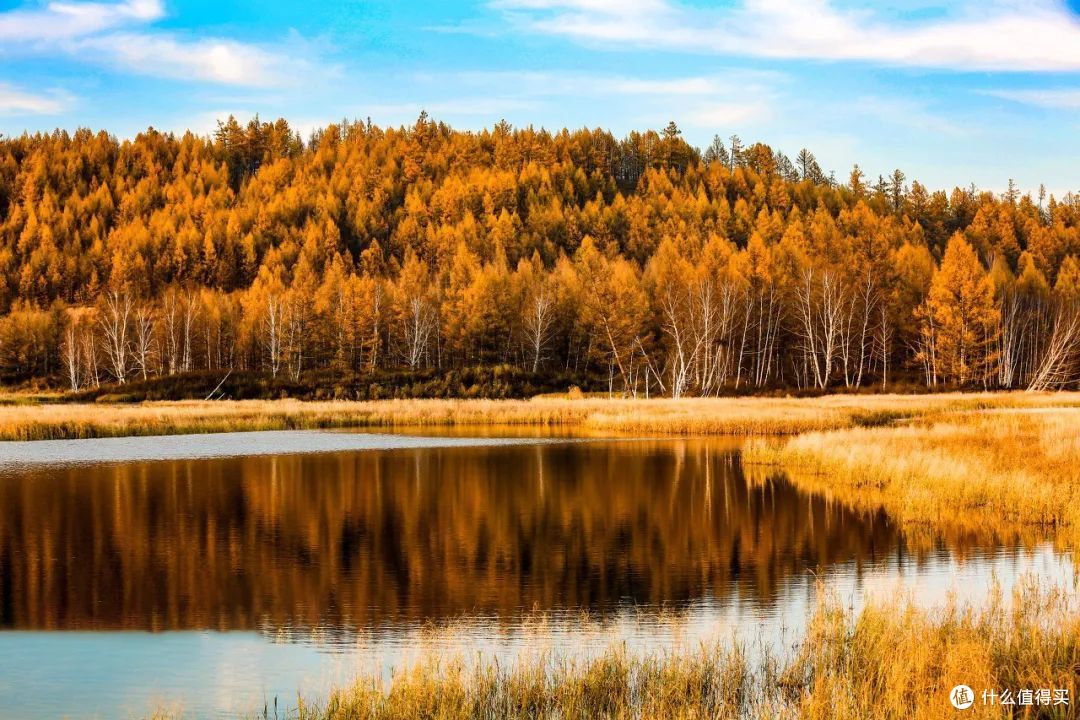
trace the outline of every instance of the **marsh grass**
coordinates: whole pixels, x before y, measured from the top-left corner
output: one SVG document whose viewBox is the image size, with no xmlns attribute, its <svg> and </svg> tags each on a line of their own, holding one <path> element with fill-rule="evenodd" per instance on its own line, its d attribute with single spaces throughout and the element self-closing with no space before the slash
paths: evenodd
<svg viewBox="0 0 1080 720">
<path fill-rule="evenodd" d="M 1071 540 L 1080 537 L 1080 409 L 1069 407 L 1016 407 L 957 412 L 942 416 L 916 418 L 899 427 L 857 428 L 810 433 L 782 440 L 751 442 L 744 452 L 744 462 L 782 468 L 796 485 L 863 510 L 882 509 L 905 525 L 956 530 L 975 529 L 1010 541 L 1030 529 L 1040 529 L 1061 539 Z"/>
<path fill-rule="evenodd" d="M 858 613 L 821 589 L 798 642 L 791 647 L 751 652 L 736 642 L 702 642 L 654 653 L 636 651 L 616 640 L 606 650 L 590 657 L 568 656 L 545 650 L 524 654 L 515 661 L 472 660 L 431 651 L 390 677 L 364 676 L 320 701 L 301 701 L 286 710 L 280 702 L 251 717 L 305 720 L 365 720 L 499 718 L 680 718 L 927 719 L 953 716 L 947 693 L 957 684 L 968 684 L 980 698 L 981 690 L 1064 689 L 1075 703 L 1080 670 L 1080 609 L 1072 589 L 1041 589 L 1033 579 L 1025 579 L 1006 597 L 994 586 L 985 602 L 973 607 L 951 599 L 937 609 L 923 609 L 905 597 L 872 601 Z M 1019 718 L 1072 718 L 1073 706 L 1045 705 L 1019 709 Z M 982 705 L 981 698 L 965 717 L 990 718 L 1014 717 L 1000 706 Z M 160 711 L 155 718 L 181 717 L 182 713 Z"/>
<path fill-rule="evenodd" d="M 953 716 L 947 699 L 950 689 L 961 682 L 976 690 L 976 704 L 969 712 L 970 717 L 1013 717 L 1000 706 L 984 706 L 979 697 L 983 689 L 1010 690 L 1047 688 L 1068 690 L 1072 703 L 1076 700 L 1080 663 L 1080 615 L 1074 588 L 1041 589 L 1034 578 L 1023 579 L 1006 602 L 998 587 L 991 588 L 987 601 L 977 607 L 951 600 L 941 609 L 926 612 L 907 600 L 872 603 L 856 616 L 834 601 L 819 605 L 794 660 L 785 668 L 784 678 L 802 690 L 798 704 L 799 718 L 936 718 Z M 1073 706 L 1018 708 L 1020 717 L 1072 718 Z"/>
<path fill-rule="evenodd" d="M 69 404 L 36 403 L 0 406 L 0 440 L 33 440 L 265 430 L 339 428 L 480 428 L 494 426 L 537 427 L 598 433 L 649 435 L 787 435 L 828 430 L 894 424 L 929 415 L 994 408 L 1035 408 L 1080 406 L 1080 393 L 1054 394 L 974 394 L 831 396 L 816 398 L 731 398 L 668 400 L 537 398 L 530 400 L 415 400 L 303 402 L 299 400 Z"/>
</svg>

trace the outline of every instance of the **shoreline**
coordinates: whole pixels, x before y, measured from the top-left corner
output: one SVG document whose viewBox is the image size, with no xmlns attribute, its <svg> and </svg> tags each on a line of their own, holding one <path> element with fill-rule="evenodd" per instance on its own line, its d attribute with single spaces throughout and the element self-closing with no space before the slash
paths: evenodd
<svg viewBox="0 0 1080 720">
<path fill-rule="evenodd" d="M 134 404 L 49 404 L 0 406 L 0 441 L 42 441 L 95 438 L 291 430 L 358 429 L 528 427 L 579 431 L 674 435 L 797 435 L 811 432 L 894 425 L 926 416 L 975 411 L 1080 407 L 1080 392 L 1063 393 L 948 393 L 925 395 L 831 395 L 812 398 L 570 399 L 540 397 L 528 400 L 446 400 L 308 401 L 286 400 L 149 402 Z"/>
</svg>

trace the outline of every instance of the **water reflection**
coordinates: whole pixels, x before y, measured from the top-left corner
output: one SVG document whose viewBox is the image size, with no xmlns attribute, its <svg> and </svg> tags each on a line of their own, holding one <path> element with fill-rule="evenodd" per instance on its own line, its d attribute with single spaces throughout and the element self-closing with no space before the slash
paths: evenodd
<svg viewBox="0 0 1080 720">
<path fill-rule="evenodd" d="M 969 531 L 948 535 L 901 533 L 883 514 L 862 514 L 741 465 L 733 446 L 714 440 L 625 440 L 95 465 L 0 472 L 0 631 L 0 714 L 30 718 L 140 716 L 153 707 L 181 707 L 199 717 L 251 715 L 276 698 L 294 708 L 297 690 L 313 700 L 362 673 L 388 673 L 427 654 L 512 659 L 519 653 L 548 647 L 562 655 L 599 652 L 615 641 L 650 651 L 736 637 L 753 647 L 789 648 L 814 600 L 816 578 L 857 608 L 869 594 L 909 593 L 923 605 L 938 604 L 949 591 L 978 603 L 994 577 L 1007 589 L 1025 572 L 1053 585 L 1076 582 L 1070 560 L 1036 538 L 1023 547 Z"/>
<path fill-rule="evenodd" d="M 862 516 L 823 499 L 801 495 L 784 480 L 747 483 L 735 452 L 713 441 L 627 441 L 534 446 L 439 449 L 125 464 L 31 470 L 0 478 L 0 626 L 9 629 L 262 629 L 350 628 L 433 621 L 479 613 L 509 619 L 531 610 L 584 608 L 603 613 L 625 605 L 681 605 L 696 599 L 737 597 L 756 604 L 772 604 L 787 577 L 838 563 L 871 564 L 905 551 L 896 530 L 885 516 Z"/>
</svg>

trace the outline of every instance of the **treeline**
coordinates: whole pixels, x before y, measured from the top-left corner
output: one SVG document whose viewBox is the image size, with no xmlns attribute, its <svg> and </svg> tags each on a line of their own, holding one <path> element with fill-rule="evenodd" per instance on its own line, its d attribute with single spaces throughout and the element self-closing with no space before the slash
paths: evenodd
<svg viewBox="0 0 1080 720">
<path fill-rule="evenodd" d="M 41 383 L 77 390 L 194 373 L 356 387 L 366 377 L 438 376 L 467 369 L 502 367 L 512 376 L 582 378 L 593 387 L 629 394 L 705 395 L 770 388 L 885 387 L 895 382 L 998 388 L 1055 388 L 1076 384 L 1080 341 L 1080 199 L 981 192 L 973 188 L 931 192 L 899 171 L 871 182 L 856 166 L 844 183 L 825 173 L 807 149 L 791 159 L 765 145 L 716 140 L 704 153 L 688 145 L 675 125 L 618 139 L 603 131 L 514 129 L 503 123 L 482 132 L 460 132 L 422 116 L 411 128 L 383 128 L 360 122 L 329 126 L 305 141 L 283 121 L 222 122 L 212 138 L 147 131 L 129 142 L 85 130 L 0 139 L 0 375 L 5 384 Z"/>
</svg>

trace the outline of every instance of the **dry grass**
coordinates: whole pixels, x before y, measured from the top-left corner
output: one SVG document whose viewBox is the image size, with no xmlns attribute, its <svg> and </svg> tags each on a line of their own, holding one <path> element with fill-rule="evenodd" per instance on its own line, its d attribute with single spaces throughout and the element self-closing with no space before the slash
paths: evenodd
<svg viewBox="0 0 1080 720">
<path fill-rule="evenodd" d="M 255 717 L 285 717 L 300 720 L 363 720 L 499 718 L 801 718 L 808 720 L 905 718 L 928 719 L 954 716 L 947 695 L 957 683 L 974 688 L 977 702 L 964 716 L 978 718 L 1012 718 L 1001 707 L 982 704 L 982 690 L 1064 689 L 1075 703 L 1080 663 L 1080 612 L 1074 592 L 1038 589 L 1034 582 L 1020 583 L 1008 603 L 996 589 L 979 609 L 950 602 L 938 610 L 922 610 L 907 600 L 875 601 L 857 614 L 822 592 L 798 644 L 782 658 L 767 648 L 751 661 L 745 648 L 729 643 L 708 643 L 658 654 L 635 653 L 619 643 L 592 659 L 572 659 L 545 653 L 527 655 L 510 665 L 481 660 L 472 664 L 431 654 L 385 683 L 379 677 L 363 677 L 324 700 L 282 712 L 268 710 Z M 1019 709 L 1021 717 L 1069 718 L 1073 706 L 1045 705 Z M 177 717 L 164 711 L 154 717 Z"/>
<path fill-rule="evenodd" d="M 1014 717 L 1000 706 L 983 705 L 981 696 L 983 689 L 1010 689 L 1015 697 L 1019 689 L 1066 689 L 1073 704 L 1080 679 L 1080 609 L 1074 589 L 1039 589 L 1035 578 L 1021 583 L 1007 603 L 996 588 L 991 590 L 987 603 L 976 609 L 951 602 L 938 611 L 924 611 L 907 602 L 895 601 L 872 604 L 855 617 L 836 603 L 820 604 L 795 661 L 784 670 L 784 677 L 802 690 L 797 716 L 804 718 L 936 718 L 956 716 L 947 699 L 950 688 L 962 683 L 974 689 L 977 701 L 964 717 L 989 718 Z M 1072 718 L 1074 706 L 1017 708 L 1018 717 Z"/>
<path fill-rule="evenodd" d="M 860 428 L 810 433 L 778 442 L 755 441 L 746 449 L 745 462 L 781 466 L 796 484 L 863 509 L 883 508 L 894 518 L 908 524 L 921 524 L 936 528 L 975 528 L 1011 537 L 1024 526 L 1038 526 L 1066 536 L 1080 529 L 1080 409 L 1070 407 L 1016 408 L 922 417 L 898 427 Z"/>
<path fill-rule="evenodd" d="M 528 426 L 611 433 L 709 435 L 793 434 L 882 424 L 934 414 L 985 408 L 1030 408 L 1080 406 L 1080 394 L 975 394 L 831 396 L 808 399 L 764 398 L 660 400 L 538 398 L 518 401 L 474 400 L 433 400 L 304 402 L 293 400 L 262 401 L 164 402 L 133 404 L 21 404 L 0 406 L 0 440 L 27 440 L 313 428 L 376 427 L 435 427 Z"/>
</svg>

